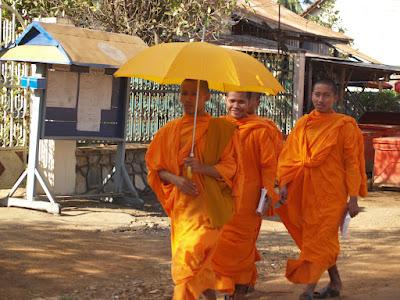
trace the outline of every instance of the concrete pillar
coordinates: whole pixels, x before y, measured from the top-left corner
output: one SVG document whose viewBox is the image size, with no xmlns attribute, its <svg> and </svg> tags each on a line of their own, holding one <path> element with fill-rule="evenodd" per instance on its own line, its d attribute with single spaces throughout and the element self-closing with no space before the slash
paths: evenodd
<svg viewBox="0 0 400 300">
<path fill-rule="evenodd" d="M 76 140 L 61 140 L 41 139 L 39 143 L 39 169 L 44 176 L 49 188 L 54 195 L 70 195 L 75 193 L 76 174 L 75 170 L 76 170 Z M 38 191 L 43 192 L 38 184 L 37 184 Z"/>
<path fill-rule="evenodd" d="M 305 68 L 305 52 L 299 52 L 294 54 L 294 74 L 293 79 L 294 83 L 293 90 L 293 115 L 294 121 L 297 121 L 303 114 L 304 90 Z"/>
</svg>

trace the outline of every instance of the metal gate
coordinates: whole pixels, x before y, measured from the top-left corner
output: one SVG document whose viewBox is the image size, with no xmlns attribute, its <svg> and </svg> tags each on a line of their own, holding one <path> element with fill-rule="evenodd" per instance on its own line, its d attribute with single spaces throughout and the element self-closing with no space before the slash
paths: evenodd
<svg viewBox="0 0 400 300">
<path fill-rule="evenodd" d="M 19 87 L 19 78 L 24 75 L 29 75 L 30 71 L 30 65 L 25 63 L 5 62 L 0 62 L 0 147 L 10 147 L 27 146 L 28 142 L 29 114 L 29 99 L 28 91 Z M 15 9 L 14 5 L 0 0 L 0 50 L 5 48 L 16 40 L 18 33 L 18 27 L 23 28 L 27 25 Z"/>
</svg>

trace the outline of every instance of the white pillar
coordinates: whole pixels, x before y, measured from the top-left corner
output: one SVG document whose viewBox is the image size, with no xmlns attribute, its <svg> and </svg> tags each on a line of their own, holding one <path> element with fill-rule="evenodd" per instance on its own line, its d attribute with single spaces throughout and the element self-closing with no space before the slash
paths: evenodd
<svg viewBox="0 0 400 300">
<path fill-rule="evenodd" d="M 293 91 L 293 117 L 296 122 L 303 114 L 304 92 L 305 67 L 305 52 L 299 52 L 294 54 L 294 74 L 293 78 L 294 82 Z"/>
<path fill-rule="evenodd" d="M 75 193 L 76 175 L 76 157 L 75 153 L 76 149 L 76 140 L 61 140 L 41 139 L 39 145 L 39 169 L 44 176 L 50 190 L 56 195 L 70 195 Z M 41 189 L 38 184 L 36 188 Z"/>
</svg>

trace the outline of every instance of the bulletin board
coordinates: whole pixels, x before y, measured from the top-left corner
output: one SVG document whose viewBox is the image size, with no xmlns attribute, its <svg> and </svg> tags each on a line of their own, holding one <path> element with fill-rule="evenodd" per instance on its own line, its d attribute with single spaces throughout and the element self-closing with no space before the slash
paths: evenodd
<svg viewBox="0 0 400 300">
<path fill-rule="evenodd" d="M 41 133 L 41 138 L 58 139 L 71 139 L 78 140 L 82 139 L 87 140 L 93 139 L 98 140 L 124 140 L 125 122 L 126 98 L 128 78 L 116 78 L 112 76 L 112 71 L 105 69 L 92 69 L 88 67 L 77 69 L 57 69 L 49 68 L 47 71 L 47 84 L 45 98 L 45 105 L 43 113 L 43 126 Z"/>
</svg>

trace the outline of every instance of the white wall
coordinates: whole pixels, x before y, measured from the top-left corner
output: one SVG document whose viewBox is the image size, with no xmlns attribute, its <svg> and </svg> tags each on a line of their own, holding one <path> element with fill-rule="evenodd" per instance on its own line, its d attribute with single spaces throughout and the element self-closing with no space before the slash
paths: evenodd
<svg viewBox="0 0 400 300">
<path fill-rule="evenodd" d="M 400 66 L 400 0 L 336 0 L 336 7 L 340 12 L 343 27 L 346 29 L 346 34 L 354 39 L 354 47 L 359 50 L 385 64 Z"/>
</svg>

